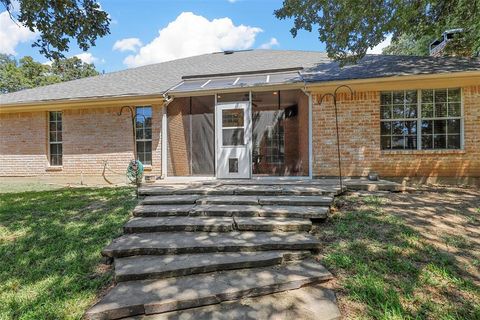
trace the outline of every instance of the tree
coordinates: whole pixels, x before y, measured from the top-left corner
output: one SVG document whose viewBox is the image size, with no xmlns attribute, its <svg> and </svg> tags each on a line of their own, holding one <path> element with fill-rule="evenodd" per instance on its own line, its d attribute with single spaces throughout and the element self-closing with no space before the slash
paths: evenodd
<svg viewBox="0 0 480 320">
<path fill-rule="evenodd" d="M 55 61 L 51 66 L 34 61 L 32 57 L 26 56 L 17 61 L 11 56 L 0 53 L 0 93 L 7 93 L 40 86 L 66 81 L 92 76 L 100 74 L 95 70 L 95 66 L 92 64 L 83 63 L 79 58 L 75 57 Z"/>
<path fill-rule="evenodd" d="M 104 36 L 109 33 L 109 26 L 110 20 L 107 13 L 101 9 L 96 0 L 70 0 L 66 1 L 50 0 L 0 0 L 10 14 L 12 19 L 29 28 L 32 32 L 37 31 L 40 35 L 39 39 L 34 42 L 32 46 L 39 47 L 40 53 L 50 60 L 57 60 L 64 57 L 63 53 L 68 51 L 71 39 L 76 39 L 78 47 L 85 51 L 95 44 L 96 38 Z M 13 2 L 19 2 L 19 12 L 13 6 Z"/>
<path fill-rule="evenodd" d="M 96 75 L 100 74 L 96 70 L 94 65 L 92 64 L 83 63 L 78 57 L 70 57 L 72 58 L 57 60 L 52 63 L 51 70 L 54 75 L 58 76 L 61 81 L 67 81 Z"/>
<path fill-rule="evenodd" d="M 392 41 L 390 45 L 383 49 L 383 54 L 400 55 L 407 55 L 424 56 L 429 55 L 429 46 L 433 39 L 428 36 L 424 36 L 418 39 L 411 35 L 407 34 L 402 34 L 396 39 Z"/>
<path fill-rule="evenodd" d="M 432 41 L 441 35 L 446 29 L 464 28 L 463 41 L 468 48 L 468 52 L 476 53 L 480 52 L 480 0 L 438 0 L 394 1 L 390 0 L 378 1 L 340 0 L 284 0 L 282 8 L 275 10 L 274 14 L 280 19 L 294 18 L 294 25 L 290 32 L 295 37 L 300 29 L 312 31 L 313 27 L 318 27 L 319 40 L 326 43 L 326 47 L 329 57 L 339 60 L 343 63 L 355 61 L 364 56 L 369 48 L 373 48 L 385 39 L 387 35 L 392 34 L 394 43 L 399 43 L 401 36 L 406 37 L 416 43 L 425 37 Z"/>
</svg>

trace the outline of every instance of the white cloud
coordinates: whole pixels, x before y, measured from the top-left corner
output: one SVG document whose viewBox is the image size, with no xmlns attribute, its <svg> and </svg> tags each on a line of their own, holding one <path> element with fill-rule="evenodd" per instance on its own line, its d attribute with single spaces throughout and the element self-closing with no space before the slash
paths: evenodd
<svg viewBox="0 0 480 320">
<path fill-rule="evenodd" d="M 391 44 L 392 36 L 391 34 L 387 36 L 385 40 L 380 43 L 376 46 L 372 48 L 367 50 L 367 54 L 382 54 L 383 49 L 390 45 Z"/>
<path fill-rule="evenodd" d="M 78 58 L 84 62 L 84 63 L 91 64 L 96 62 L 100 60 L 99 59 L 91 54 L 92 53 L 85 52 L 83 53 L 82 53 L 75 55 L 74 56 Z"/>
<path fill-rule="evenodd" d="M 272 37 L 268 42 L 262 44 L 259 48 L 262 49 L 270 49 L 275 46 L 279 46 L 279 42 L 278 41 L 276 38 Z"/>
<path fill-rule="evenodd" d="M 237 2 L 239 0 L 228 0 L 228 2 L 233 3 Z"/>
<path fill-rule="evenodd" d="M 255 41 L 256 35 L 263 30 L 256 27 L 241 25 L 235 26 L 230 18 L 225 18 L 209 20 L 202 16 L 196 15 L 191 12 L 182 12 L 175 20 L 171 22 L 164 28 L 159 31 L 159 35 L 149 43 L 139 49 L 138 54 L 127 56 L 124 61 L 127 66 L 131 67 L 172 60 L 180 58 L 202 54 L 227 50 L 238 50 L 251 48 Z"/>
<path fill-rule="evenodd" d="M 117 40 L 113 46 L 113 50 L 117 50 L 122 52 L 127 51 L 131 51 L 136 52 L 138 48 L 142 46 L 143 45 L 139 38 L 126 38 L 125 39 Z"/>
<path fill-rule="evenodd" d="M 16 55 L 15 49 L 18 44 L 24 42 L 28 42 L 32 40 L 37 36 L 36 33 L 32 32 L 26 27 L 22 26 L 20 23 L 12 21 L 8 12 L 4 11 L 5 12 L 0 13 L 0 53 Z"/>
</svg>

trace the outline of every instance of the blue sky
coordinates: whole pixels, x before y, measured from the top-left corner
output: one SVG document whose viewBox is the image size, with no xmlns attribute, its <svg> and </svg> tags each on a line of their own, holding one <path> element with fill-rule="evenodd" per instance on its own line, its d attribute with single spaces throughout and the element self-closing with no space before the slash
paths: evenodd
<svg viewBox="0 0 480 320">
<path fill-rule="evenodd" d="M 325 51 L 325 45 L 319 42 L 317 32 L 300 31 L 296 38 L 292 37 L 289 31 L 293 24 L 292 20 L 278 20 L 273 14 L 274 10 L 281 7 L 283 1 L 277 0 L 188 0 L 166 1 L 154 0 L 100 0 L 102 8 L 110 14 L 112 21 L 110 28 L 111 34 L 97 40 L 96 46 L 84 53 L 73 44 L 67 56 L 80 55 L 82 60 L 95 63 L 97 70 L 107 72 L 209 52 L 227 49 L 238 49 L 263 48 Z M 9 24 L 4 13 L 0 15 L 0 52 L 13 54 L 18 58 L 29 54 L 42 63 L 46 61 L 31 44 L 36 36 Z M 1 40 L 5 36 L 9 38 Z"/>
</svg>

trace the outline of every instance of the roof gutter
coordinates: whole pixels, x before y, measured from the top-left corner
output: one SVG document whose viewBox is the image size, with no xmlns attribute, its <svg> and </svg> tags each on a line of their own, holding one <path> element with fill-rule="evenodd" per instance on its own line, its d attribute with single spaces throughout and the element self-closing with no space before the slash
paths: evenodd
<svg viewBox="0 0 480 320">
<path fill-rule="evenodd" d="M 81 108 L 113 106 L 129 104 L 134 104 L 147 103 L 152 104 L 159 103 L 164 104 L 164 98 L 162 94 L 147 94 L 145 95 L 122 95 L 116 96 L 80 98 L 70 99 L 48 100 L 44 100 L 24 103 L 6 104 L 0 104 L 0 113 L 13 112 L 33 111 L 38 110 L 44 110 L 48 109 L 51 110 L 63 108 L 75 108 L 80 106 Z"/>
</svg>

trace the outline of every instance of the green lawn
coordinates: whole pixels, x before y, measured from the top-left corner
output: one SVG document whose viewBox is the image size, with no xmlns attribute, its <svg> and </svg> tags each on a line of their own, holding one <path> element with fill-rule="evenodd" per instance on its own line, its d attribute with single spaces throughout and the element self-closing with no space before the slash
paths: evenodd
<svg viewBox="0 0 480 320">
<path fill-rule="evenodd" d="M 121 227 L 127 221 L 136 202 L 133 188 L 123 188 L 89 188 L 67 189 L 0 194 L 0 319 L 80 319 L 85 311 L 95 300 L 97 294 L 110 283 L 112 275 L 111 270 L 101 263 L 100 250 L 114 238 L 121 234 Z"/>
<path fill-rule="evenodd" d="M 464 319 L 480 319 L 480 288 L 465 271 L 455 256 L 439 249 L 427 242 L 424 236 L 408 225 L 399 216 L 385 213 L 382 208 L 388 205 L 388 198 L 373 196 L 362 197 L 344 196 L 336 200 L 338 210 L 329 221 L 317 227 L 317 233 L 325 247 L 322 253 L 323 262 L 336 276 L 335 288 L 338 293 L 341 310 L 348 319 L 433 319 L 437 320 Z M 478 248 L 467 247 L 464 242 L 451 239 L 451 244 L 478 255 Z"/>
</svg>

